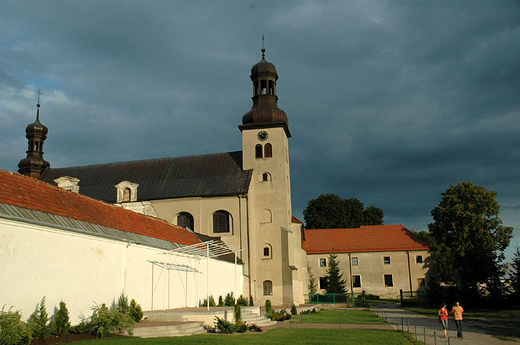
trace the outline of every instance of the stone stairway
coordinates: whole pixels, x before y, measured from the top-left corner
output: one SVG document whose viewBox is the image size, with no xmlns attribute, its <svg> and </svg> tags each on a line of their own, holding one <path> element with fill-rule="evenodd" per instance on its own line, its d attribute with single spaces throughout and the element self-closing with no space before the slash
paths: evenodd
<svg viewBox="0 0 520 345">
<path fill-rule="evenodd" d="M 275 325 L 277 322 L 270 319 L 262 315 L 259 307 L 243 307 L 241 311 L 241 315 L 242 321 L 249 325 L 253 324 L 260 327 L 263 327 Z"/>
<path fill-rule="evenodd" d="M 202 326 L 200 322 L 161 322 L 145 321 L 137 324 L 134 328 L 134 336 L 143 338 L 162 337 L 167 337 L 186 336 L 206 333 L 206 330 Z"/>
</svg>

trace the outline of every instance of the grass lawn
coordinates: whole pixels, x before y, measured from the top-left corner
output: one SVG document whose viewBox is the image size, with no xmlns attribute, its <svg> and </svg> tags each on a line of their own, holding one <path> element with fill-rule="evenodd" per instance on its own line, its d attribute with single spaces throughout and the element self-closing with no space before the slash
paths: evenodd
<svg viewBox="0 0 520 345">
<path fill-rule="evenodd" d="M 291 318 L 290 322 L 297 323 L 301 322 L 304 323 L 328 323 L 339 324 L 337 323 L 346 324 L 389 324 L 384 319 L 377 316 L 374 312 L 367 310 L 330 310 L 324 309 L 314 314 L 296 315 Z"/>
<path fill-rule="evenodd" d="M 409 345 L 414 343 L 411 337 L 404 333 L 395 331 L 373 330 L 345 329 L 303 329 L 287 328 L 283 329 L 279 328 L 266 332 L 258 333 L 234 334 L 230 335 L 220 334 L 199 335 L 186 337 L 162 338 L 150 338 L 146 339 L 134 338 L 125 338 L 121 337 L 75 342 L 74 345 L 146 345 L 177 344 L 181 345 L 202 344 L 230 345 L 239 344 L 317 344 L 340 344 L 345 345 L 372 344 L 379 345 L 383 344 L 388 345 Z M 421 341 L 414 344 L 423 344 Z"/>
<path fill-rule="evenodd" d="M 520 338 L 520 310 L 506 310 L 484 309 L 466 309 L 463 315 L 464 319 L 463 323 L 467 323 L 469 325 L 483 330 L 488 334 L 492 335 L 499 338 L 510 337 Z M 434 308 L 419 308 L 411 307 L 406 309 L 424 314 L 436 318 L 438 310 Z M 451 313 L 450 314 L 450 318 L 452 318 Z"/>
</svg>

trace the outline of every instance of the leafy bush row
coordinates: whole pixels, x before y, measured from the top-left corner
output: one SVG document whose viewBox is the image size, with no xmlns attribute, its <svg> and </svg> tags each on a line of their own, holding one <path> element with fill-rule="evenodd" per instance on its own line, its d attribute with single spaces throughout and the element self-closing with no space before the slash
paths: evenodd
<svg viewBox="0 0 520 345">
<path fill-rule="evenodd" d="M 253 298 L 254 297 L 250 296 L 249 301 L 242 295 L 235 301 L 235 299 L 232 292 L 227 294 L 224 299 L 221 294 L 218 300 L 218 304 L 216 304 L 213 296 L 211 294 L 209 297 L 209 306 L 211 307 L 220 306 L 218 307 L 225 306 L 233 306 L 237 305 L 244 306 L 254 306 Z M 202 307 L 208 307 L 208 299 L 204 299 L 203 304 L 202 302 Z"/>
<path fill-rule="evenodd" d="M 143 313 L 140 305 L 133 300 L 128 305 L 128 299 L 123 293 L 119 298 L 117 307 L 109 308 L 104 304 L 92 307 L 93 313 L 92 317 L 82 320 L 80 324 L 72 327 L 69 321 L 69 314 L 65 303 L 61 300 L 58 310 L 52 319 L 47 313 L 44 296 L 36 309 L 30 316 L 27 322 L 23 321 L 20 311 L 5 310 L 5 305 L 0 312 L 0 345 L 7 345 L 30 344 L 32 339 L 43 339 L 51 334 L 58 336 L 66 335 L 69 331 L 75 333 L 87 333 L 91 332 L 96 334 L 100 337 L 104 337 L 112 334 L 119 333 L 132 332 L 134 322 L 138 322 L 143 318 Z"/>
</svg>

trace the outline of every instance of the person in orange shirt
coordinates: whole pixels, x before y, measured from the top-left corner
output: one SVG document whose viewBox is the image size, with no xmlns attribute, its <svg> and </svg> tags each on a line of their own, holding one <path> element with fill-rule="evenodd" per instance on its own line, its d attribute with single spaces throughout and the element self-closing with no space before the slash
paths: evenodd
<svg viewBox="0 0 520 345">
<path fill-rule="evenodd" d="M 463 338 L 462 329 L 462 321 L 463 317 L 462 317 L 464 310 L 460 305 L 459 302 L 456 302 L 454 307 L 452 308 L 451 312 L 453 313 L 457 330 L 457 337 L 462 338 Z"/>
<path fill-rule="evenodd" d="M 444 333 L 444 337 L 447 338 L 448 338 L 447 330 L 448 328 L 448 311 L 444 302 L 441 306 L 441 307 L 438 312 L 439 317 L 439 321 L 442 325 L 442 326 Z"/>
</svg>

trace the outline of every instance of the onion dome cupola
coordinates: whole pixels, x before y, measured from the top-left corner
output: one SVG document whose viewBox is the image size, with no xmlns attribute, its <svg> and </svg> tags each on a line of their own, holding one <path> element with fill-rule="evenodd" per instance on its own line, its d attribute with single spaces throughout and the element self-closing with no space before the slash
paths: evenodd
<svg viewBox="0 0 520 345">
<path fill-rule="evenodd" d="M 278 75 L 275 66 L 265 59 L 265 49 L 262 47 L 262 60 L 256 64 L 251 69 L 251 79 L 253 83 L 253 108 L 242 117 L 242 126 L 239 126 L 240 130 L 251 128 L 255 128 L 276 127 L 283 126 L 289 138 L 291 136 L 288 127 L 289 123 L 286 113 L 282 110 L 278 108 L 277 102 L 278 98 L 276 94 L 276 83 L 278 79 Z"/>
<path fill-rule="evenodd" d="M 21 160 L 18 165 L 19 169 L 18 172 L 21 174 L 37 178 L 39 178 L 44 169 L 49 168 L 50 164 L 43 159 L 43 145 L 48 133 L 48 128 L 41 123 L 39 119 L 39 115 L 40 103 L 38 98 L 36 121 L 26 126 L 26 137 L 28 140 L 28 144 L 27 157 Z"/>
</svg>

